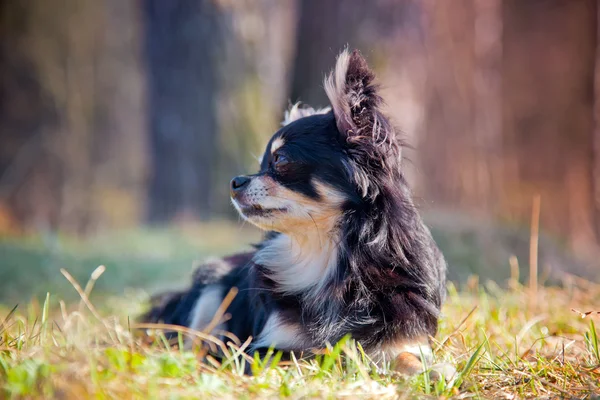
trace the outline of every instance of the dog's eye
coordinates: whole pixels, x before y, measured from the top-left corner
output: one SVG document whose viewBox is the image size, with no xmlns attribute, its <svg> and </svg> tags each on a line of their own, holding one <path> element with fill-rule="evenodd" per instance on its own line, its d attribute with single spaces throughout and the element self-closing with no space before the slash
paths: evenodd
<svg viewBox="0 0 600 400">
<path fill-rule="evenodd" d="M 275 154 L 273 157 L 273 166 L 276 170 L 280 170 L 286 166 L 289 162 L 287 158 L 283 155 L 279 154 Z"/>
</svg>

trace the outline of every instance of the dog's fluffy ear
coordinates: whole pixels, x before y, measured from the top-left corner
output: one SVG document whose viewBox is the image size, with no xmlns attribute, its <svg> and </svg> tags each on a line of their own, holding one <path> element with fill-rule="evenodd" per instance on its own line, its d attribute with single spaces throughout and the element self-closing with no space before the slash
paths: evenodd
<svg viewBox="0 0 600 400">
<path fill-rule="evenodd" d="M 382 100 L 378 93 L 378 86 L 374 83 L 375 75 L 359 52 L 355 49 L 351 54 L 345 49 L 338 57 L 335 67 L 325 80 L 324 87 L 333 109 L 338 130 L 345 139 L 348 151 L 355 163 L 354 175 L 364 197 L 373 197 L 377 195 L 378 191 L 377 185 L 371 183 L 375 177 L 383 177 L 400 170 L 401 144 L 394 130 L 389 121 L 381 112 Z"/>
<path fill-rule="evenodd" d="M 282 126 L 286 126 L 292 122 L 301 118 L 317 114 L 325 114 L 331 111 L 331 108 L 329 107 L 319 109 L 315 109 L 309 106 L 301 107 L 301 103 L 299 102 L 291 105 L 289 109 L 285 111 L 284 118 L 282 122 Z"/>
<path fill-rule="evenodd" d="M 377 87 L 374 83 L 375 75 L 357 49 L 350 53 L 345 49 L 338 57 L 335 68 L 325 80 L 324 85 L 326 93 L 333 108 L 338 130 L 350 138 L 356 136 L 373 138 L 376 142 L 390 138 L 380 137 L 388 127 L 381 125 L 388 123 L 378 110 L 382 100 L 377 91 Z"/>
</svg>

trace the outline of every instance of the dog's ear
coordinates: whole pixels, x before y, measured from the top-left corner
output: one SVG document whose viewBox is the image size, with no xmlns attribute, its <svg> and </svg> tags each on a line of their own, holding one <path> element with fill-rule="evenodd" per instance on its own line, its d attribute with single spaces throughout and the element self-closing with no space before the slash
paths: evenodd
<svg viewBox="0 0 600 400">
<path fill-rule="evenodd" d="M 353 138 L 369 138 L 376 142 L 387 141 L 392 139 L 386 136 L 387 120 L 381 114 L 379 108 L 382 102 L 374 82 L 375 76 L 373 71 L 368 67 L 367 63 L 357 49 L 350 53 L 345 49 L 338 57 L 334 69 L 325 80 L 324 87 L 333 109 L 338 129 L 342 135 L 346 135 L 349 140 Z"/>
<path fill-rule="evenodd" d="M 378 86 L 374 83 L 375 75 L 359 52 L 355 50 L 351 53 L 345 50 L 338 56 L 335 68 L 325 80 L 324 85 L 326 93 L 331 103 L 338 130 L 346 144 L 347 150 L 354 164 L 353 174 L 363 197 L 376 197 L 380 189 L 378 182 L 382 181 L 386 177 L 393 176 L 400 171 L 401 151 L 402 146 L 391 124 L 381 111 L 382 100 L 378 93 Z"/>
<path fill-rule="evenodd" d="M 285 126 L 298 119 L 309 116 L 317 114 L 325 114 L 332 110 L 328 107 L 319 109 L 315 109 L 309 106 L 301 107 L 301 102 L 294 103 L 296 104 L 291 105 L 289 109 L 285 111 L 284 118 L 281 124 Z"/>
</svg>

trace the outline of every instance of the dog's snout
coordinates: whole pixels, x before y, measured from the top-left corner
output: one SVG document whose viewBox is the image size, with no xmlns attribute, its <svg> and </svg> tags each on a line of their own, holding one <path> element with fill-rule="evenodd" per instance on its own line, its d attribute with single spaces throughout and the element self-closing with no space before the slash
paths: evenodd
<svg viewBox="0 0 600 400">
<path fill-rule="evenodd" d="M 250 178 L 243 176 L 238 176 L 231 180 L 230 187 L 231 194 L 234 195 L 237 193 L 246 186 L 250 182 Z"/>
</svg>

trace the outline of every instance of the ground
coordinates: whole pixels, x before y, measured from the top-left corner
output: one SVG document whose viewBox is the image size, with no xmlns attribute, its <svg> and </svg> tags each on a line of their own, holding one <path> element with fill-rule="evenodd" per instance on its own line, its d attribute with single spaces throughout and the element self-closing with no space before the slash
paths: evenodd
<svg viewBox="0 0 600 400">
<path fill-rule="evenodd" d="M 146 304 L 147 293 L 139 290 L 122 291 L 128 276 L 139 273 L 135 263 L 120 263 L 119 270 L 131 266 L 131 270 L 112 273 L 111 267 L 70 271 L 70 261 L 95 262 L 95 257 L 61 257 L 53 259 L 65 263 L 66 270 L 50 268 L 45 272 L 54 277 L 36 281 L 36 290 L 45 286 L 59 290 L 14 307 L 18 293 L 11 293 L 0 302 L 0 398 L 63 398 L 67 399 L 104 398 L 176 399 L 181 398 L 327 398 L 338 397 L 361 398 L 556 398 L 600 398 L 600 347 L 598 329 L 600 325 L 600 286 L 574 277 L 560 286 L 529 288 L 513 279 L 501 288 L 499 284 L 472 279 L 458 289 L 451 284 L 435 345 L 436 360 L 454 363 L 459 372 L 452 383 L 431 382 L 426 375 L 407 378 L 373 366 L 357 344 L 348 338 L 330 348 L 328 353 L 311 360 L 295 359 L 279 363 L 277 353 L 264 360 L 245 359 L 240 353 L 247 343 L 225 349 L 229 355 L 223 362 L 203 357 L 205 350 L 183 351 L 180 345 L 188 333 L 169 343 L 157 330 L 137 325 L 134 319 Z M 147 262 L 155 269 L 172 255 L 168 252 L 159 256 L 165 237 L 161 233 L 151 237 L 156 246 L 142 245 Z M 17 253 L 3 241 L 3 254 L 23 260 L 38 261 L 21 247 Z M 175 239 L 178 251 L 193 259 L 193 254 L 181 239 Z M 252 362 L 254 376 L 242 375 L 245 364 Z M 28 275 L 32 281 L 40 272 L 32 268 Z M 229 238 L 234 234 L 246 236 L 243 230 L 225 234 Z M 218 229 L 203 236 L 219 237 Z M 27 276 L 27 264 L 17 276 Z M 114 253 L 120 253 L 119 246 L 109 245 Z M 148 247 L 159 253 L 147 254 Z M 116 293 L 105 289 L 117 286 Z M 216 253 L 228 250 L 222 247 Z"/>
</svg>

